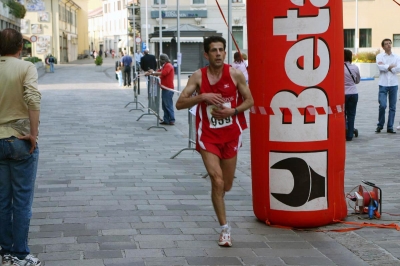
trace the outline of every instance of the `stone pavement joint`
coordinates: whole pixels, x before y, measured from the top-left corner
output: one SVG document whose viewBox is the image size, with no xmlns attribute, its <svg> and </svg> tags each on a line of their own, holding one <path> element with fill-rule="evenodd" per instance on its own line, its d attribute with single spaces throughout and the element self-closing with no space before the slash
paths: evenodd
<svg viewBox="0 0 400 266">
<path fill-rule="evenodd" d="M 157 122 L 153 115 L 136 121 L 142 112 L 124 108 L 127 103 L 134 100 L 132 88 L 119 88 L 114 73 L 115 60 L 109 57 L 104 59 L 102 72 L 96 72 L 93 59 L 78 60 L 68 64 L 55 66 L 55 73 L 41 73 L 39 83 L 42 99 L 40 134 L 40 156 L 30 235 L 31 252 L 37 254 L 45 266 L 224 265 L 400 265 L 400 232 L 386 229 L 369 228 L 343 233 L 288 230 L 270 227 L 255 218 L 252 210 L 250 144 L 249 130 L 245 130 L 243 146 L 239 154 L 233 189 L 225 196 L 228 218 L 232 227 L 233 248 L 222 248 L 217 245 L 219 226 L 211 203 L 209 178 L 201 178 L 206 172 L 199 154 L 192 151 L 184 151 L 174 159 L 169 158 L 188 145 L 188 130 L 187 111 L 176 111 L 176 125 L 168 127 L 168 131 L 146 130 Z M 356 121 L 360 136 L 346 143 L 347 154 L 345 184 L 345 193 L 365 180 L 373 182 L 383 189 L 383 208 L 386 213 L 400 214 L 399 173 L 400 134 L 374 133 L 378 110 L 377 98 L 378 86 L 375 80 L 362 82 L 358 85 L 359 99 Z M 376 223 L 398 222 L 398 217 L 384 213 Z M 138 100 L 147 105 L 147 93 L 143 79 Z M 327 225 L 321 229 L 347 228 L 347 225 Z M 350 211 L 347 220 L 360 221 Z M 184 78 L 181 83 L 183 88 L 188 79 Z"/>
</svg>

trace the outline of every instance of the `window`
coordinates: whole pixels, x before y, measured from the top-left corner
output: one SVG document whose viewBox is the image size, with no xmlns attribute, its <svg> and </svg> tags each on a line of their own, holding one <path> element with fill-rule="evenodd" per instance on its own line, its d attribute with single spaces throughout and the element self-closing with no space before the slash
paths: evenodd
<svg viewBox="0 0 400 266">
<path fill-rule="evenodd" d="M 160 0 L 154 0 L 154 5 L 158 5 Z M 165 1 L 167 0 L 161 0 L 161 4 L 164 5 L 165 5 Z"/>
<path fill-rule="evenodd" d="M 347 48 L 353 48 L 355 43 L 354 44 L 355 33 L 355 29 L 344 29 L 344 47 Z"/>
<path fill-rule="evenodd" d="M 232 28 L 232 32 L 233 36 L 236 41 L 237 45 L 238 45 L 239 49 L 243 49 L 243 27 L 241 26 L 233 26 Z M 237 50 L 233 42 L 232 49 L 233 50 Z"/>
<path fill-rule="evenodd" d="M 121 10 L 121 1 L 118 1 L 118 10 Z"/>
<path fill-rule="evenodd" d="M 193 4 L 205 4 L 205 0 L 192 0 Z"/>
<path fill-rule="evenodd" d="M 400 34 L 393 34 L 393 47 L 400 47 Z"/>
<path fill-rule="evenodd" d="M 360 48 L 365 47 L 371 47 L 372 39 L 372 29 L 360 29 L 359 32 L 359 46 Z"/>
<path fill-rule="evenodd" d="M 104 13 L 107 13 L 107 4 L 105 4 L 104 7 Z"/>
<path fill-rule="evenodd" d="M 155 32 L 159 31 L 159 27 L 157 26 L 158 27 L 154 27 L 154 32 Z M 162 30 L 166 29 L 166 27 L 164 26 L 162 26 Z"/>
</svg>

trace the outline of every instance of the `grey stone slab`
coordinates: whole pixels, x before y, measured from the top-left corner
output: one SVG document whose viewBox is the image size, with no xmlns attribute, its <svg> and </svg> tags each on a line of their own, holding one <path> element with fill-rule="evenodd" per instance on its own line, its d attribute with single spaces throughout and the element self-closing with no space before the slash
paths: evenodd
<svg viewBox="0 0 400 266">
<path fill-rule="evenodd" d="M 312 257 L 325 257 L 322 253 L 315 249 L 287 249 L 289 250 L 283 249 L 262 248 L 255 248 L 253 249 L 254 253 L 258 256 L 271 257 L 284 257 L 282 256 L 289 257 L 299 257 L 303 256 Z"/>
<path fill-rule="evenodd" d="M 252 265 L 263 266 L 275 266 L 286 265 L 283 261 L 283 260 L 279 258 L 263 257 L 242 257 L 243 264 L 245 265 L 254 266 Z"/>
<path fill-rule="evenodd" d="M 47 261 L 45 262 L 45 266 L 103 266 L 105 265 L 101 259 L 92 259 L 90 260 L 67 260 L 51 261 Z"/>
<path fill-rule="evenodd" d="M 129 258 L 143 258 L 160 257 L 164 257 L 164 253 L 163 253 L 162 249 L 126 249 L 125 252 L 126 257 Z"/>
<path fill-rule="evenodd" d="M 157 266 L 162 265 L 169 266 L 179 266 L 188 265 L 185 258 L 183 257 L 176 257 L 172 258 L 170 257 L 168 258 L 146 258 L 145 261 L 146 266 Z"/>
<path fill-rule="evenodd" d="M 78 244 L 75 243 L 71 244 L 58 244 L 46 245 L 46 252 L 53 252 L 72 251 L 98 251 L 99 249 L 99 244 L 97 243 L 92 243 Z"/>
<path fill-rule="evenodd" d="M 107 266 L 145 266 L 145 261 L 141 259 L 131 258 L 115 258 L 111 259 L 104 259 L 104 265 Z"/>
<path fill-rule="evenodd" d="M 163 250 L 166 256 L 169 257 L 184 257 L 207 256 L 206 252 L 202 249 L 196 248 L 164 248 Z"/>
<path fill-rule="evenodd" d="M 220 248 L 208 248 L 204 249 L 207 255 L 207 257 L 251 257 L 256 256 L 252 250 L 253 249 L 247 248 L 237 248 L 236 245 L 229 248 L 222 247 Z"/>
<path fill-rule="evenodd" d="M 321 258 L 309 257 L 303 256 L 305 257 L 292 258 L 294 257 L 282 257 L 281 259 L 288 265 L 305 265 L 310 266 L 315 265 L 319 266 L 326 265 L 335 265 L 332 261 L 326 258 Z"/>
<path fill-rule="evenodd" d="M 100 243 L 100 250 L 117 250 L 132 249 L 136 249 L 137 247 L 135 243 L 131 242 L 102 242 L 104 243 Z"/>
<path fill-rule="evenodd" d="M 121 250 L 102 250 L 98 251 L 88 251 L 84 252 L 84 258 L 87 259 L 96 259 L 115 258 L 122 258 L 123 256 Z"/>
<path fill-rule="evenodd" d="M 272 242 L 268 241 L 267 244 L 273 249 L 311 249 L 313 248 L 309 243 L 305 242 Z"/>
<path fill-rule="evenodd" d="M 57 251 L 59 252 L 44 253 L 40 253 L 38 256 L 39 259 L 44 261 L 59 260 L 80 260 L 81 256 L 81 252 L 79 251 Z"/>
<path fill-rule="evenodd" d="M 241 261 L 237 258 L 229 257 L 226 258 L 222 257 L 186 257 L 186 259 L 189 265 L 242 265 Z"/>
</svg>

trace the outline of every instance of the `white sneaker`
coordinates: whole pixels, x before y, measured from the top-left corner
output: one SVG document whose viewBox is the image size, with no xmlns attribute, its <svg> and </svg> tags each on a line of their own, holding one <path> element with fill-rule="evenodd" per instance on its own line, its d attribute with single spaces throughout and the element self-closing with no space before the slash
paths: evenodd
<svg viewBox="0 0 400 266">
<path fill-rule="evenodd" d="M 13 266 L 40 266 L 41 264 L 40 260 L 34 256 L 30 254 L 28 254 L 25 258 L 21 260 L 16 257 L 13 257 Z"/>
<path fill-rule="evenodd" d="M 4 254 L 2 257 L 2 266 L 12 266 L 12 256 L 9 254 Z"/>
<path fill-rule="evenodd" d="M 219 246 L 231 247 L 232 245 L 231 237 L 230 232 L 230 227 L 226 228 L 225 228 L 221 231 L 218 243 Z"/>
<path fill-rule="evenodd" d="M 397 130 L 399 130 L 400 128 L 400 124 L 398 127 L 397 125 Z"/>
</svg>

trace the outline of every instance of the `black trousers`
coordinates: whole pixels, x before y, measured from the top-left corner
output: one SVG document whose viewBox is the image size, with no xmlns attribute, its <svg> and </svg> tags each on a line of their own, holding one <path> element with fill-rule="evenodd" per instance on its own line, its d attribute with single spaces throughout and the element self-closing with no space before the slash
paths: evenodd
<svg viewBox="0 0 400 266">
<path fill-rule="evenodd" d="M 122 77 L 124 82 L 124 86 L 131 86 L 131 67 L 129 66 L 124 66 L 122 73 Z"/>
</svg>

